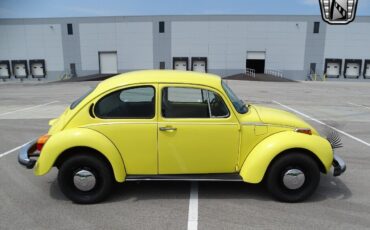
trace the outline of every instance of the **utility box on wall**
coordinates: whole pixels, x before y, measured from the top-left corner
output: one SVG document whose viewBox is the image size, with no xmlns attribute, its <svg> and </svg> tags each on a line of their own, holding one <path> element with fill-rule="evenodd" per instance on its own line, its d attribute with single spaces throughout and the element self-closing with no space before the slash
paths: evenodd
<svg viewBox="0 0 370 230">
<path fill-rule="evenodd" d="M 28 73 L 27 62 L 26 60 L 12 60 L 12 70 L 15 77 L 16 78 L 26 78 L 28 77 Z"/>
<path fill-rule="evenodd" d="M 45 78 L 46 76 L 46 71 L 45 60 L 41 59 L 36 59 L 34 60 L 29 60 L 29 62 L 30 74 L 31 74 L 33 78 Z"/>
<path fill-rule="evenodd" d="M 11 77 L 11 73 L 10 62 L 7 60 L 0 60 L 0 78 L 3 79 L 9 79 Z"/>
</svg>

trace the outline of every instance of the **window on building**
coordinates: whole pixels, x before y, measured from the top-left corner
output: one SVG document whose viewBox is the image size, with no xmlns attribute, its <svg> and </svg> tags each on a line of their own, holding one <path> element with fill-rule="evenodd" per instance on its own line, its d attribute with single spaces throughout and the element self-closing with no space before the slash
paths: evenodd
<svg viewBox="0 0 370 230">
<path fill-rule="evenodd" d="M 314 22 L 314 29 L 313 33 L 319 33 L 320 23 L 321 22 Z"/>
<path fill-rule="evenodd" d="M 161 69 L 165 69 L 165 62 L 160 62 L 159 65 L 160 70 Z"/>
<path fill-rule="evenodd" d="M 159 24 L 159 33 L 164 33 L 165 31 L 165 22 L 164 21 L 160 21 Z"/>
<path fill-rule="evenodd" d="M 163 89 L 162 94 L 162 116 L 168 118 L 204 118 L 225 117 L 229 117 L 229 111 L 226 105 L 221 97 L 217 94 L 208 90 L 193 88 L 169 87 Z"/>
<path fill-rule="evenodd" d="M 67 26 L 67 31 L 68 35 L 73 35 L 73 27 L 71 23 L 68 23 Z"/>
<path fill-rule="evenodd" d="M 99 101 L 97 103 L 94 109 L 95 114 L 97 117 L 109 119 L 114 118 L 120 118 L 124 119 L 131 118 L 153 118 L 155 114 L 155 89 L 151 86 L 144 86 L 142 87 L 138 87 L 125 89 L 116 91 L 104 97 Z"/>
</svg>

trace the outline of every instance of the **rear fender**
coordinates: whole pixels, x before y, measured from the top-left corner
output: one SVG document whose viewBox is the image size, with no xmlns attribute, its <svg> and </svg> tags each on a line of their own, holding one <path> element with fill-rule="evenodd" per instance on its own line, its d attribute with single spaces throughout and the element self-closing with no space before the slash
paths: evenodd
<svg viewBox="0 0 370 230">
<path fill-rule="evenodd" d="M 44 146 L 35 167 L 34 175 L 43 175 L 49 172 L 54 165 L 59 156 L 67 150 L 78 147 L 85 147 L 89 148 L 94 149 L 103 155 L 109 162 L 113 170 L 114 176 L 117 182 L 123 182 L 126 176 L 126 172 L 123 160 L 120 153 L 111 141 L 107 137 L 100 133 L 96 131 L 90 129 L 84 128 L 75 128 L 59 132 L 51 136 Z M 69 152 L 65 154 L 74 154 L 73 152 Z"/>
</svg>

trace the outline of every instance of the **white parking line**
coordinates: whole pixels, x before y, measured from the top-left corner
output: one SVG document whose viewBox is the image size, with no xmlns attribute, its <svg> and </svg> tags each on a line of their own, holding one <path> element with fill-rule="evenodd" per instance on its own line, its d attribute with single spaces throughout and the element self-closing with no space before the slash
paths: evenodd
<svg viewBox="0 0 370 230">
<path fill-rule="evenodd" d="M 1 158 L 9 154 L 18 150 L 27 144 L 29 142 L 27 142 L 23 144 L 8 151 L 1 154 L 0 153 L 0 158 Z"/>
<path fill-rule="evenodd" d="M 330 128 L 348 137 L 365 145 L 369 147 L 370 147 L 370 143 L 368 143 L 363 140 L 345 132 L 327 124 L 319 120 L 308 115 L 298 111 L 298 110 L 292 108 L 279 102 L 273 100 L 272 102 L 281 106 L 304 117 L 305 117 L 315 122 Z"/>
<path fill-rule="evenodd" d="M 187 229 L 190 230 L 197 230 L 198 228 L 198 183 L 196 182 L 192 182 L 191 187 L 189 203 L 188 223 L 188 225 Z"/>
<path fill-rule="evenodd" d="M 47 103 L 34 106 L 21 109 L 8 112 L 2 113 L 0 115 L 1 116 L 9 114 L 18 112 L 23 111 L 30 110 L 40 107 L 52 104 L 57 102 L 59 101 L 54 101 Z"/>
<path fill-rule="evenodd" d="M 353 105 L 358 107 L 367 108 L 365 109 L 370 109 L 370 107 L 369 107 L 362 105 L 350 102 L 347 102 L 348 104 Z"/>
</svg>

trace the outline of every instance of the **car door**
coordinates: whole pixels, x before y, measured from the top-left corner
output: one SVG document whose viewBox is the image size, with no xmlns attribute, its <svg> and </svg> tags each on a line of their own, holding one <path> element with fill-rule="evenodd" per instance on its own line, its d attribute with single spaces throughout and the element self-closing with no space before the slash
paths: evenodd
<svg viewBox="0 0 370 230">
<path fill-rule="evenodd" d="M 143 175 L 147 174 L 152 175 L 158 173 L 157 148 L 157 128 L 156 101 L 157 84 L 151 85 L 138 85 L 115 90 L 106 94 L 95 101 L 94 110 L 94 123 L 88 127 L 97 131 L 103 134 L 112 141 L 114 145 L 118 148 L 122 156 L 126 170 L 129 175 L 139 174 Z"/>
<path fill-rule="evenodd" d="M 236 171 L 236 167 L 238 155 L 240 133 L 237 119 L 228 106 L 221 94 L 209 88 L 189 85 L 178 85 L 162 84 L 159 86 L 160 98 L 160 113 L 158 123 L 158 146 L 159 174 L 191 174 L 214 173 L 231 173 Z"/>
</svg>

